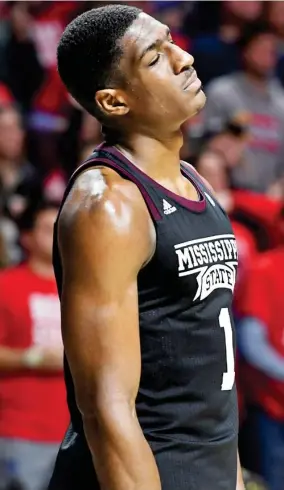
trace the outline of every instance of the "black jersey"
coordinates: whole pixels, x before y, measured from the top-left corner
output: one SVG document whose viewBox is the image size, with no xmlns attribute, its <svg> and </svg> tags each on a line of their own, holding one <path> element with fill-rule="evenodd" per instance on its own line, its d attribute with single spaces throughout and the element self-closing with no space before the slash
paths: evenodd
<svg viewBox="0 0 284 490">
<path fill-rule="evenodd" d="M 161 186 L 141 171 L 114 148 L 101 145 L 73 176 L 66 191 L 66 197 L 76 176 L 87 168 L 102 165 L 112 168 L 124 178 L 133 181 L 138 187 L 146 203 L 156 229 L 156 249 L 153 257 L 147 266 L 141 270 L 138 277 L 139 311 L 142 364 L 141 380 L 136 403 L 137 414 L 144 434 L 154 454 L 159 470 L 163 490 L 236 490 L 238 422 L 234 367 L 235 340 L 231 307 L 237 267 L 237 252 L 236 243 L 228 217 L 193 169 L 185 163 L 181 163 L 181 172 L 196 188 L 200 198 L 197 202 L 180 197 Z M 84 436 L 81 416 L 76 405 L 72 380 L 66 359 L 65 370 L 68 401 L 72 422 L 59 453 L 50 490 L 93 490 L 98 488 L 90 455 Z M 58 250 L 55 225 L 54 256 L 54 266 L 59 292 L 61 292 L 62 268 Z"/>
</svg>

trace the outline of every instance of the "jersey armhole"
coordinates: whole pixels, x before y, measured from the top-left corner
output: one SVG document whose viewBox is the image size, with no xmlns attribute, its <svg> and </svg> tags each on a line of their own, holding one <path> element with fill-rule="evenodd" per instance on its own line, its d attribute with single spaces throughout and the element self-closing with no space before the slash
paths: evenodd
<svg viewBox="0 0 284 490">
<path fill-rule="evenodd" d="M 99 156 L 97 157 L 91 157 L 79 167 L 75 171 L 72 175 L 69 182 L 64 194 L 60 207 L 58 214 L 57 221 L 63 206 L 73 184 L 78 175 L 92 167 L 101 165 L 112 169 L 117 172 L 121 176 L 126 178 L 135 184 L 138 188 L 146 205 L 152 219 L 154 225 L 155 227 L 155 221 L 159 221 L 162 220 L 162 216 L 160 212 L 153 199 L 143 184 L 139 179 L 126 169 L 122 167 L 117 163 L 110 159 Z"/>
</svg>

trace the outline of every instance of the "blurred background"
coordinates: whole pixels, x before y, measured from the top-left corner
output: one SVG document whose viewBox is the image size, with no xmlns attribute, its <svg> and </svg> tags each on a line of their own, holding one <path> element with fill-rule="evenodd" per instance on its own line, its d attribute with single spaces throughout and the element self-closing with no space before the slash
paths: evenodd
<svg viewBox="0 0 284 490">
<path fill-rule="evenodd" d="M 237 240 L 240 262 L 234 304 L 238 346 L 236 371 L 240 411 L 240 454 L 248 489 L 264 488 L 264 481 L 268 490 L 284 490 L 284 1 L 249 1 L 169 1 L 119 2 L 137 5 L 169 26 L 176 43 L 193 54 L 197 72 L 204 85 L 207 96 L 207 108 L 183 126 L 184 142 L 182 158 L 191 162 L 213 187 L 222 205 L 230 216 Z M 0 1 L 0 454 L 0 490 L 44 490 L 62 437 L 68 424 L 62 369 L 62 347 L 60 333 L 60 312 L 51 262 L 53 224 L 68 178 L 101 140 L 100 124 L 81 109 L 67 93 L 58 76 L 56 66 L 56 48 L 64 27 L 80 12 L 112 2 L 72 1 Z"/>
</svg>

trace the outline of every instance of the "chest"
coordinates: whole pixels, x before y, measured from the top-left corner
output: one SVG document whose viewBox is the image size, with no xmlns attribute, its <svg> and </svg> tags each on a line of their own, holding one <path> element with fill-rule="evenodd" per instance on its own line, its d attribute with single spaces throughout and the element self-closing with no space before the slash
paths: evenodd
<svg viewBox="0 0 284 490">
<path fill-rule="evenodd" d="M 180 296 L 190 298 L 191 302 L 201 302 L 216 290 L 225 289 L 232 293 L 235 285 L 238 259 L 237 246 L 230 222 L 228 218 L 216 202 L 212 199 L 208 199 L 205 211 L 200 213 L 190 211 L 180 206 L 175 206 L 175 211 L 167 215 L 157 227 L 157 245 L 155 259 L 155 265 L 165 284 L 169 285 L 170 294 L 174 291 Z M 173 203 L 167 203 L 173 207 Z"/>
</svg>

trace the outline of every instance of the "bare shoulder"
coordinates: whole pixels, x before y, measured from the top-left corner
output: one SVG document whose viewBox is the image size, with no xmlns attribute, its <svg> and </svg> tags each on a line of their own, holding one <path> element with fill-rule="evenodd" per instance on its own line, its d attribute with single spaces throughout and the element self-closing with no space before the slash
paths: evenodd
<svg viewBox="0 0 284 490">
<path fill-rule="evenodd" d="M 135 184 L 123 178 L 111 169 L 104 167 L 96 167 L 87 170 L 78 176 L 74 183 L 64 204 L 59 217 L 59 246 L 66 250 L 80 240 L 80 243 L 93 241 L 94 245 L 101 243 L 105 244 L 115 240 L 120 243 L 137 245 L 138 253 L 141 247 L 146 254 L 148 249 L 152 249 L 155 240 L 154 227 L 145 203 L 138 189 Z"/>
</svg>

